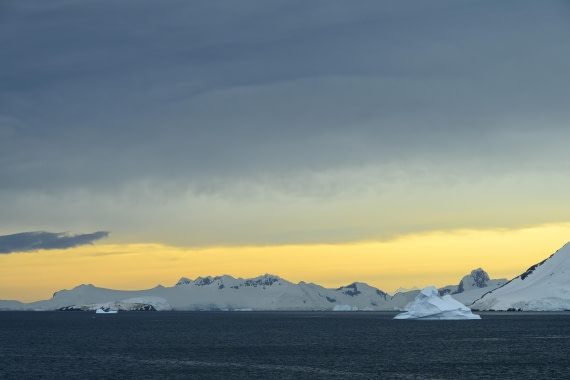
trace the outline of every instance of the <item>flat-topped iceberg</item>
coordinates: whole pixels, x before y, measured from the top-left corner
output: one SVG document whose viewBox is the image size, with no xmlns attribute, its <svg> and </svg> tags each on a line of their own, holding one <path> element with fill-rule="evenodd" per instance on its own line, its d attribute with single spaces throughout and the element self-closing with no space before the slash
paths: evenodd
<svg viewBox="0 0 570 380">
<path fill-rule="evenodd" d="M 417 296 L 407 312 L 401 313 L 395 316 L 394 319 L 411 319 L 434 320 L 452 320 L 475 319 L 480 319 L 480 316 L 472 313 L 470 309 L 449 295 L 440 297 L 436 288 L 432 286 L 428 286 L 421 291 Z"/>
</svg>

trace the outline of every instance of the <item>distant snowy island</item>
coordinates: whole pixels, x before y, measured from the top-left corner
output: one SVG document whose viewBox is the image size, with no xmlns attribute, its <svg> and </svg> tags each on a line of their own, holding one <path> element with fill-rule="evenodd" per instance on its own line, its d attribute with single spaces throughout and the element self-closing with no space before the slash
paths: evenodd
<svg viewBox="0 0 570 380">
<path fill-rule="evenodd" d="M 326 288 L 316 284 L 302 282 L 295 284 L 274 275 L 266 274 L 258 277 L 246 279 L 232 277 L 227 275 L 214 277 L 199 277 L 194 280 L 182 277 L 173 287 L 158 286 L 148 290 L 128 291 L 99 288 L 90 284 L 56 292 L 51 299 L 27 303 L 15 301 L 0 301 L 0 310 L 125 311 L 223 311 L 278 310 L 301 311 L 408 311 L 421 290 L 404 291 L 391 295 L 364 283 L 357 282 L 334 289 Z M 544 261 L 532 266 L 522 274 L 509 281 L 505 279 L 491 279 L 483 269 L 478 268 L 462 278 L 457 285 L 451 285 L 436 289 L 439 296 L 449 296 L 473 310 L 559 311 L 570 310 L 570 242 Z"/>
</svg>

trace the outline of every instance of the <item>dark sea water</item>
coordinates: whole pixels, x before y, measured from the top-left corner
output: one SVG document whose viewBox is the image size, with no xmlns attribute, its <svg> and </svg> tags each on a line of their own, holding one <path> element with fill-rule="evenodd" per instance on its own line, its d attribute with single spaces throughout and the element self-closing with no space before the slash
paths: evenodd
<svg viewBox="0 0 570 380">
<path fill-rule="evenodd" d="M 344 379 L 570 379 L 570 313 L 482 313 L 483 320 L 453 321 L 421 321 L 391 320 L 395 313 L 253 312 L 129 312 L 107 315 L 82 312 L 0 312 L 0 379 L 199 379 L 203 378 Z"/>
</svg>

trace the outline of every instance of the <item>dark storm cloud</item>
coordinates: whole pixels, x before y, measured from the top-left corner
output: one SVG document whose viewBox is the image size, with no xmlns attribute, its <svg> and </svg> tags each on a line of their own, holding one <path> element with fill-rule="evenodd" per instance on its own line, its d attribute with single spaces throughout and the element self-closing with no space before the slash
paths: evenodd
<svg viewBox="0 0 570 380">
<path fill-rule="evenodd" d="M 380 194 L 391 185 L 434 181 L 479 183 L 487 177 L 506 178 L 528 170 L 566 172 L 567 153 L 563 143 L 570 138 L 568 101 L 570 49 L 569 5 L 560 1 L 535 1 L 499 2 L 495 0 L 388 1 L 214 0 L 210 1 L 106 0 L 7 0 L 0 8 L 0 228 L 20 221 L 20 230 L 45 229 L 55 211 L 69 218 L 50 230 L 63 230 L 80 210 L 92 216 L 93 226 L 110 225 L 114 229 L 158 223 L 159 227 L 185 229 L 185 217 L 202 221 L 212 205 L 200 197 L 214 195 L 233 204 L 211 224 L 217 227 L 218 219 L 231 220 L 252 210 L 233 209 L 235 199 L 265 196 L 270 200 L 276 191 L 301 199 L 340 195 L 357 198 L 350 185 L 361 182 L 365 188 L 381 184 Z M 261 220 L 280 210 L 269 200 L 257 217 Z M 232 223 L 227 230 L 240 236 L 250 236 Z M 150 234 L 161 229 L 149 227 Z"/>
<path fill-rule="evenodd" d="M 521 130 L 532 128 L 519 122 L 535 118 L 545 122 L 541 127 L 547 129 L 569 117 L 566 103 L 569 80 L 566 71 L 570 50 L 566 42 L 570 27 L 561 11 L 562 3 L 523 1 L 512 7 L 493 1 L 443 1 L 427 5 L 422 1 L 400 3 L 369 1 L 350 3 L 339 1 L 254 1 L 170 2 L 60 1 L 50 6 L 41 1 L 9 1 L 4 7 L 4 24 L 0 27 L 1 71 L 0 109 L 3 187 L 32 190 L 74 186 L 105 186 L 139 178 L 179 179 L 201 181 L 212 176 L 241 177 L 258 173 L 291 172 L 305 167 L 320 171 L 340 165 L 355 165 L 455 151 L 474 156 L 510 153 L 510 147 L 489 147 L 489 133 L 512 124 Z"/>
<path fill-rule="evenodd" d="M 7 254 L 15 252 L 20 252 L 40 250 L 59 249 L 66 249 L 78 246 L 91 244 L 95 241 L 108 236 L 109 233 L 105 231 L 100 231 L 89 234 L 80 234 L 76 235 L 64 233 L 53 233 L 41 231 L 26 232 L 8 235 L 0 236 L 0 254 Z"/>
</svg>

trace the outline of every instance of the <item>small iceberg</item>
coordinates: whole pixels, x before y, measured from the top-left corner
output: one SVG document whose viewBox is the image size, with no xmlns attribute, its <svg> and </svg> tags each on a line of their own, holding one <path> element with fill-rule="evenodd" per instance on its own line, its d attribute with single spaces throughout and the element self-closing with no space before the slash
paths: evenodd
<svg viewBox="0 0 570 380">
<path fill-rule="evenodd" d="M 470 309 L 449 295 L 440 297 L 436 288 L 432 286 L 428 286 L 420 292 L 407 312 L 401 313 L 395 316 L 394 319 L 410 319 L 433 320 L 454 320 L 477 319 L 482 319 L 479 315 L 473 314 Z"/>
<path fill-rule="evenodd" d="M 115 314 L 119 312 L 116 310 L 111 310 L 105 311 L 105 310 L 101 308 L 97 308 L 95 312 L 97 314 Z"/>
</svg>

